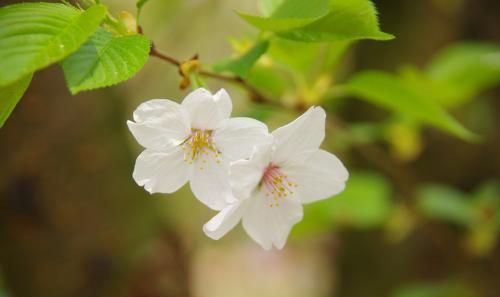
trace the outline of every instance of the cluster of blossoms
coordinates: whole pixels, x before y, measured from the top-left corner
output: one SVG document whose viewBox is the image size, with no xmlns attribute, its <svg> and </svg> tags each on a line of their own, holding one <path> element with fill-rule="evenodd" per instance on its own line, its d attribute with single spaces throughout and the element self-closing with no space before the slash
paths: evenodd
<svg viewBox="0 0 500 297">
<path fill-rule="evenodd" d="M 241 221 L 246 233 L 265 249 L 277 248 L 282 249 L 293 226 L 302 219 L 303 213 L 302 205 L 330 197 L 342 191 L 348 178 L 348 173 L 341 161 L 335 156 L 319 148 L 325 136 L 325 111 L 319 107 L 312 107 L 294 121 L 269 133 L 266 125 L 251 118 L 230 118 L 232 103 L 226 91 L 222 89 L 214 95 L 201 87 L 189 94 L 180 104 L 167 99 L 153 99 L 142 104 L 134 111 L 134 121 L 128 121 L 129 129 L 137 140 L 145 149 L 137 159 L 133 175 L 136 182 L 150 193 L 173 193 L 188 182 L 195 197 L 207 206 L 220 212 L 203 226 L 204 233 L 215 240 L 221 238 Z"/>
</svg>

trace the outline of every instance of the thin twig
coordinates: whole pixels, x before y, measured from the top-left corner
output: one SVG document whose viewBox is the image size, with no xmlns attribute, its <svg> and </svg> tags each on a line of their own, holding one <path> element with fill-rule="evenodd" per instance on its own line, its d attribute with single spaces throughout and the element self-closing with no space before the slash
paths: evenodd
<svg viewBox="0 0 500 297">
<path fill-rule="evenodd" d="M 251 96 L 252 101 L 258 103 L 272 103 L 273 101 L 247 82 L 242 78 L 238 76 L 231 76 L 217 73 L 209 71 L 204 69 L 200 69 L 199 74 L 206 77 L 216 79 L 223 81 L 234 83 L 238 84 L 249 92 Z M 181 67 L 183 62 L 162 52 L 158 50 L 154 44 L 153 45 L 150 51 L 150 55 L 154 57 L 158 58 L 166 62 L 179 68 Z"/>
<path fill-rule="evenodd" d="M 156 57 L 173 65 L 178 67 L 182 64 L 181 63 L 180 61 L 161 52 L 157 50 L 153 43 L 150 51 L 150 55 Z"/>
</svg>

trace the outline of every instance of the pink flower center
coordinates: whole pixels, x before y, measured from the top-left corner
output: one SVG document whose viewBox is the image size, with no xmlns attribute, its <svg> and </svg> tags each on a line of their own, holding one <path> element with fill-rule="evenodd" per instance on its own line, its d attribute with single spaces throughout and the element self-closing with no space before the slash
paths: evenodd
<svg viewBox="0 0 500 297">
<path fill-rule="evenodd" d="M 261 181 L 261 185 L 265 193 L 265 196 L 271 198 L 270 207 L 279 206 L 280 200 L 294 194 L 293 189 L 299 185 L 291 181 L 287 175 L 283 174 L 279 166 L 271 162 L 266 168 L 262 177 Z"/>
</svg>

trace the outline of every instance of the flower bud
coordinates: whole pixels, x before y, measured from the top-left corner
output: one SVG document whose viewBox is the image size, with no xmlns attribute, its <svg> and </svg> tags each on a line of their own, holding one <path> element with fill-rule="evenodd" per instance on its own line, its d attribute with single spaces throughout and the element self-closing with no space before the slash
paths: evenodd
<svg viewBox="0 0 500 297">
<path fill-rule="evenodd" d="M 127 34 L 131 35 L 137 33 L 137 21 L 135 17 L 130 12 L 126 11 L 121 11 L 118 16 L 119 21 L 121 25 L 125 28 Z"/>
</svg>

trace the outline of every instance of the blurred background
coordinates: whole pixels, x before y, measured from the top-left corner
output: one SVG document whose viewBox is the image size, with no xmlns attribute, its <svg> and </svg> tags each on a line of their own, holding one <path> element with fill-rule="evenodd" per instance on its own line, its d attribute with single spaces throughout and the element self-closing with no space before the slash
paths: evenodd
<svg viewBox="0 0 500 297">
<path fill-rule="evenodd" d="M 69 96 L 60 67 L 51 67 L 36 74 L 28 91 L 0 133 L 0 297 L 241 297 L 495 297 L 500 296 L 500 246 L 497 242 L 500 230 L 500 86 L 489 86 L 472 98 L 448 110 L 465 126 L 483 137 L 480 142 L 466 142 L 431 128 L 414 125 L 395 115 L 351 96 L 340 96 L 335 91 L 322 93 L 321 103 L 333 118 L 342 118 L 342 123 L 331 122 L 324 147 L 342 158 L 351 174 L 346 191 L 338 196 L 306 207 L 304 220 L 295 226 L 285 250 L 266 252 L 249 239 L 240 226 L 218 242 L 204 236 L 201 226 L 215 214 L 196 201 L 187 187 L 172 195 L 150 195 L 132 181 L 134 161 L 141 149 L 129 133 L 126 124 L 136 106 L 147 99 L 158 98 L 182 99 L 186 93 L 178 88 L 180 79 L 174 67 L 153 58 L 135 78 L 116 87 Z M 355 71 L 373 69 L 396 72 L 407 66 L 423 69 L 439 52 L 453 44 L 464 41 L 500 42 L 500 2 L 496 0 L 375 0 L 383 30 L 397 36 L 389 42 L 360 41 L 342 56 L 334 72 L 324 71 L 339 83 Z M 143 10 L 142 21 L 144 32 L 164 51 L 180 59 L 187 59 L 196 53 L 207 66 L 233 53 L 230 37 L 241 41 L 257 32 L 238 18 L 233 10 L 258 11 L 254 0 L 151 0 Z M 208 80 L 212 92 L 224 86 L 232 96 L 234 103 L 233 115 L 258 117 L 274 129 L 299 115 L 296 111 L 251 103 L 245 91 L 236 86 Z M 122 10 L 135 11 L 135 0 L 102 0 L 116 12 Z M 295 89 L 275 92 L 284 106 L 298 94 L 309 94 Z M 312 86 L 312 99 L 323 85 L 319 77 Z M 265 71 L 266 61 L 264 56 L 256 70 Z M 0 6 L 20 1 L 0 0 Z M 322 64 L 323 57 L 316 56 L 316 63 Z"/>
</svg>

